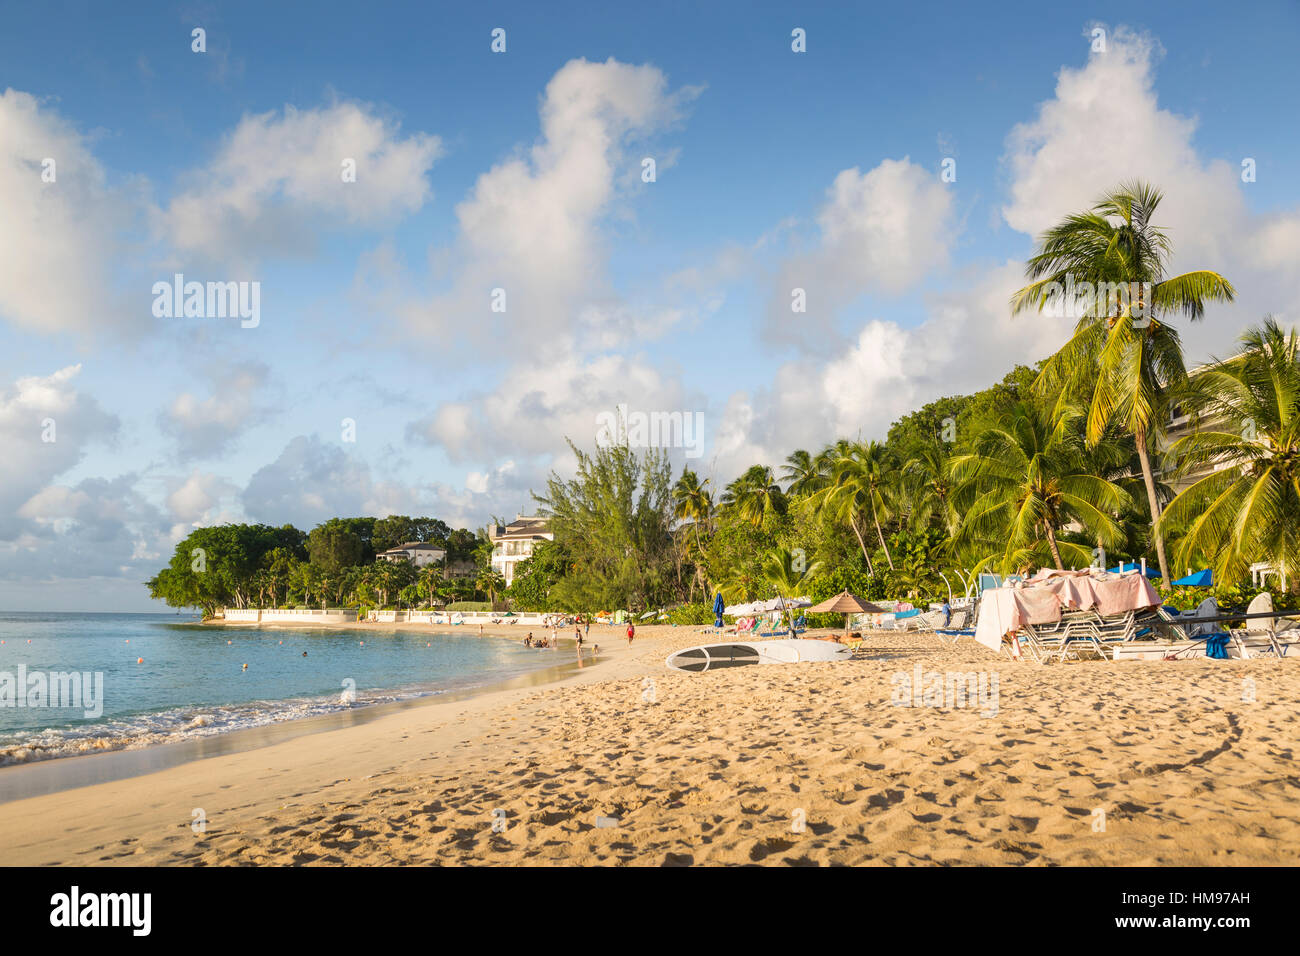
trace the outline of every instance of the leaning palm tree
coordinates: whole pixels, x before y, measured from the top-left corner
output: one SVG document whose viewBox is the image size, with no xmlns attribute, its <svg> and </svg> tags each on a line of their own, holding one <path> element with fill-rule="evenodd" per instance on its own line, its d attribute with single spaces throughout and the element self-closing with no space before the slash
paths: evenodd
<svg viewBox="0 0 1300 956">
<path fill-rule="evenodd" d="M 1132 182 L 1102 197 L 1089 212 L 1069 216 L 1041 237 L 1039 251 L 1027 261 L 1027 276 L 1033 281 L 1012 296 L 1013 313 L 1052 305 L 1078 311 L 1072 289 L 1083 288 L 1084 307 L 1072 337 L 1045 365 L 1035 386 L 1043 393 L 1057 392 L 1065 402 L 1087 401 L 1087 441 L 1094 446 L 1114 422 L 1135 439 L 1153 522 L 1158 522 L 1160 508 L 1149 451 L 1167 419 L 1168 389 L 1181 387 L 1187 378 L 1178 333 L 1159 317 L 1180 313 L 1195 321 L 1203 317 L 1206 301 L 1232 301 L 1236 291 L 1221 274 L 1203 269 L 1169 277 L 1165 273 L 1172 242 L 1152 221 L 1163 195 L 1147 183 Z M 1162 577 L 1169 584 L 1168 565 L 1163 538 L 1152 530 Z"/>
<path fill-rule="evenodd" d="M 952 457 L 952 473 L 958 484 L 955 495 L 965 514 L 955 544 L 981 548 L 986 556 L 982 564 L 1000 560 L 1001 569 L 1006 573 L 1041 563 L 1047 556 L 1059 570 L 1064 568 L 1063 551 L 1075 562 L 1091 562 L 1093 552 L 1086 546 L 1061 539 L 1060 532 L 1069 525 L 1079 524 L 1107 546 L 1121 538 L 1122 530 L 1113 515 L 1126 505 L 1129 497 L 1119 485 L 1096 474 L 1094 458 L 1118 455 L 1121 450 L 1108 443 L 1086 450 L 1081 427 L 1082 410 L 1065 405 L 1054 418 L 1039 408 L 1022 403 L 1009 410 L 1004 421 L 980 433 L 969 449 Z"/>
<path fill-rule="evenodd" d="M 1180 461 L 1180 474 L 1202 474 L 1170 503 L 1160 520 L 1161 530 L 1185 532 L 1175 553 L 1180 566 L 1190 566 L 1198 555 L 1213 563 L 1216 581 L 1230 583 L 1243 577 L 1252 562 L 1269 562 L 1288 580 L 1295 581 L 1300 574 L 1300 341 L 1294 329 L 1285 331 L 1269 316 L 1261 326 L 1249 328 L 1241 338 L 1243 349 L 1235 358 L 1211 365 L 1192 377 L 1191 392 L 1198 399 L 1201 427 L 1173 444 L 1171 451 Z"/>
<path fill-rule="evenodd" d="M 831 463 L 831 483 L 818 493 L 818 503 L 824 511 L 847 521 L 857 537 L 870 571 L 874 573 L 862 533 L 861 522 L 869 516 L 890 569 L 894 568 L 892 557 L 884 536 L 881 521 L 883 516 L 887 515 L 893 500 L 893 487 L 897 469 L 886 447 L 878 442 L 842 442 L 837 444 Z"/>
<path fill-rule="evenodd" d="M 708 488 L 710 479 L 706 478 L 701 481 L 694 471 L 684 467 L 682 474 L 671 490 L 674 517 L 679 521 L 690 525 L 694 544 L 693 557 L 696 573 L 695 582 L 707 592 L 707 583 L 704 576 L 703 565 L 704 536 L 708 531 L 713 515 L 713 504 L 712 495 Z"/>
</svg>

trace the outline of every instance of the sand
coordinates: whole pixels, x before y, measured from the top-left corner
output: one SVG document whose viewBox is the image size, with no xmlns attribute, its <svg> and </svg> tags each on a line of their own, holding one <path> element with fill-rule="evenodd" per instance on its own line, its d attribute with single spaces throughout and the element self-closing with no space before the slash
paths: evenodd
<svg viewBox="0 0 1300 956">
<path fill-rule="evenodd" d="M 1191 865 L 1295 864 L 1300 853 L 1300 779 L 1293 751 L 1300 734 L 1300 668 L 1295 660 L 1076 663 L 1044 666 L 1013 662 L 968 641 L 953 645 L 928 635 L 872 634 L 853 661 L 682 674 L 663 667 L 666 652 L 702 641 L 687 629 L 643 628 L 631 650 L 612 628 L 591 631 L 605 659 L 554 685 L 411 707 L 372 722 L 178 766 L 152 774 L 0 805 L 0 860 L 7 864 L 363 865 L 413 863 L 516 865 L 826 865 L 830 864 Z M 915 677 L 919 673 L 972 672 L 997 681 L 996 714 L 987 706 L 916 706 L 903 685 Z M 204 833 L 191 828 L 197 807 L 207 820 Z"/>
</svg>

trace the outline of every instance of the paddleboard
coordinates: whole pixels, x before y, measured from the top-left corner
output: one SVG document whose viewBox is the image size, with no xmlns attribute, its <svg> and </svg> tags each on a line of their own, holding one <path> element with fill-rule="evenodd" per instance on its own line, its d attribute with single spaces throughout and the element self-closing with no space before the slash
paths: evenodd
<svg viewBox="0 0 1300 956">
<path fill-rule="evenodd" d="M 815 661 L 821 662 L 845 660 L 852 658 L 851 648 L 829 641 L 785 639 L 753 642 L 736 642 L 702 645 L 675 652 L 666 658 L 666 666 L 685 671 L 697 672 L 727 667 L 760 664 L 784 664 Z"/>
</svg>

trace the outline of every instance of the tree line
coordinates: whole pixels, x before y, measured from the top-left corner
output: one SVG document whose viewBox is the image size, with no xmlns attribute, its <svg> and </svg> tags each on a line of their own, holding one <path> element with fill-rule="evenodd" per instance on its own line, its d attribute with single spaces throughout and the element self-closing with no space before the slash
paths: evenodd
<svg viewBox="0 0 1300 956">
<path fill-rule="evenodd" d="M 490 566 L 491 543 L 485 530 L 451 529 L 443 520 L 425 517 L 390 516 L 328 519 L 307 533 L 288 524 L 278 528 L 261 524 L 226 524 L 196 529 L 177 544 L 170 563 L 146 583 L 151 596 L 175 607 L 198 607 L 209 617 L 219 608 L 429 605 L 480 599 L 496 600 L 504 584 Z M 444 563 L 417 568 L 413 564 L 376 559 L 379 553 L 409 542 L 425 542 L 447 551 Z M 474 573 L 467 577 L 448 576 L 448 568 L 472 562 Z"/>
</svg>

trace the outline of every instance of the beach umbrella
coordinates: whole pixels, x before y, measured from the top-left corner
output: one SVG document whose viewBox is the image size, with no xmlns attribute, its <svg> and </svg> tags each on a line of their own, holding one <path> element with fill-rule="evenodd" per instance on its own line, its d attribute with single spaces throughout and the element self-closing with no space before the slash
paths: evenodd
<svg viewBox="0 0 1300 956">
<path fill-rule="evenodd" d="M 1213 575 L 1211 569 L 1202 569 L 1202 570 L 1188 575 L 1172 582 L 1176 586 L 1207 587 L 1213 586 Z"/>
<path fill-rule="evenodd" d="M 849 615 L 856 613 L 884 613 L 884 609 L 861 598 L 845 590 L 839 594 L 807 609 L 807 613 L 843 613 L 845 617 L 845 632 L 849 630 Z"/>
<path fill-rule="evenodd" d="M 720 592 L 717 592 L 713 604 L 713 612 L 715 616 L 715 627 L 720 628 L 723 626 L 723 615 L 725 608 L 724 600 Z"/>
</svg>

